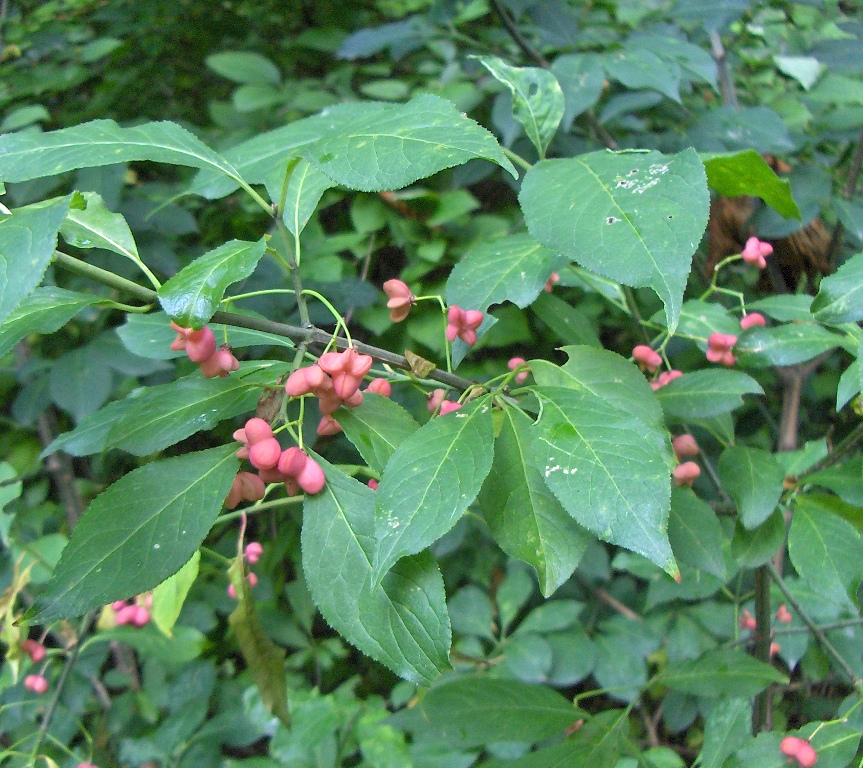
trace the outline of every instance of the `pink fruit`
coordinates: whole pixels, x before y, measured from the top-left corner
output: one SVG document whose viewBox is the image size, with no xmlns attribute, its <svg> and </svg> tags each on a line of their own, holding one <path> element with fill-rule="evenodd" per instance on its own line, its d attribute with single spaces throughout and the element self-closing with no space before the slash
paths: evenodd
<svg viewBox="0 0 863 768">
<path fill-rule="evenodd" d="M 473 346 L 477 340 L 476 330 L 481 324 L 484 318 L 484 314 L 477 310 L 464 310 L 457 306 L 450 306 L 447 315 L 446 339 L 451 342 L 457 337 L 469 346 Z"/>
<path fill-rule="evenodd" d="M 75 768 L 97 768 L 99 767 L 92 763 L 88 761 L 87 762 L 83 762 L 78 764 Z"/>
<path fill-rule="evenodd" d="M 440 404 L 439 416 L 443 416 L 461 408 L 462 404 L 461 403 L 445 400 Z"/>
<path fill-rule="evenodd" d="M 240 479 L 242 498 L 247 501 L 257 501 L 263 499 L 266 492 L 264 481 L 256 474 L 249 472 L 241 472 L 237 474 Z"/>
<path fill-rule="evenodd" d="M 332 416 L 326 415 L 328 416 L 323 416 L 318 425 L 316 431 L 319 436 L 329 436 L 339 434 L 342 430 L 341 426 Z"/>
<path fill-rule="evenodd" d="M 120 600 L 112 603 L 111 606 L 112 609 L 115 613 L 127 605 L 126 601 Z"/>
<path fill-rule="evenodd" d="M 649 346 L 645 345 L 637 345 L 632 352 L 633 359 L 637 362 L 642 370 L 646 370 L 652 373 L 662 364 L 662 357 Z"/>
<path fill-rule="evenodd" d="M 445 396 L 445 389 L 439 388 L 434 390 L 428 395 L 427 408 L 430 413 L 434 413 L 440 406 Z"/>
<path fill-rule="evenodd" d="M 247 579 L 249 584 L 253 589 L 258 583 L 258 578 L 255 573 L 249 572 Z"/>
<path fill-rule="evenodd" d="M 551 293 L 554 285 L 560 281 L 560 275 L 556 272 L 552 272 L 545 285 L 544 286 L 544 291 Z"/>
<path fill-rule="evenodd" d="M 39 663 L 45 658 L 46 650 L 44 646 L 36 640 L 28 639 L 23 642 L 21 647 L 24 652 L 28 654 L 33 663 Z"/>
<path fill-rule="evenodd" d="M 683 376 L 682 372 L 678 370 L 672 370 L 660 373 L 656 380 L 650 382 L 651 388 L 656 391 L 675 379 Z"/>
<path fill-rule="evenodd" d="M 792 623 L 793 617 L 784 604 L 781 604 L 776 612 L 776 616 L 777 620 L 781 623 Z"/>
<path fill-rule="evenodd" d="M 769 654 L 771 657 L 777 654 L 781 651 L 781 645 L 775 642 L 771 642 L 769 649 Z"/>
<path fill-rule="evenodd" d="M 46 693 L 49 687 L 48 681 L 43 675 L 37 674 L 32 674 L 25 677 L 23 683 L 25 688 L 40 695 Z"/>
<path fill-rule="evenodd" d="M 250 445 L 264 441 L 273 438 L 273 433 L 269 423 L 262 419 L 257 417 L 253 417 L 247 421 L 243 431 L 245 435 L 245 441 Z"/>
<path fill-rule="evenodd" d="M 750 312 L 745 317 L 741 318 L 740 323 L 741 329 L 744 330 L 748 329 L 754 326 L 766 326 L 766 320 L 762 314 L 755 312 Z"/>
<path fill-rule="evenodd" d="M 115 623 L 118 625 L 132 624 L 136 615 L 136 610 L 137 606 L 133 605 L 126 605 L 115 613 Z"/>
<path fill-rule="evenodd" d="M 139 628 L 144 626 L 149 623 L 151 617 L 150 612 L 145 606 L 141 605 L 133 606 L 135 612 L 130 623 Z"/>
<path fill-rule="evenodd" d="M 285 389 L 288 395 L 294 397 L 298 397 L 309 394 L 322 385 L 326 376 L 319 366 L 315 365 L 297 369 L 290 375 L 285 385 Z"/>
<path fill-rule="evenodd" d="M 741 613 L 739 623 L 740 629 L 753 631 L 756 629 L 757 625 L 755 618 L 751 615 L 749 611 L 744 609 Z"/>
<path fill-rule="evenodd" d="M 278 441 L 274 438 L 270 438 L 251 444 L 249 448 L 249 461 L 256 469 L 273 469 L 278 463 L 282 450 Z"/>
<path fill-rule="evenodd" d="M 706 357 L 708 361 L 722 364 L 728 366 L 733 365 L 736 359 L 730 351 L 737 342 L 737 337 L 731 334 L 713 333 L 708 338 L 708 349 L 706 353 Z"/>
<path fill-rule="evenodd" d="M 232 352 L 230 348 L 224 346 L 218 350 L 208 359 L 200 363 L 200 369 L 202 374 L 205 378 L 224 377 L 228 377 L 230 372 L 238 370 L 239 366 L 239 362 Z"/>
<path fill-rule="evenodd" d="M 688 461 L 678 464 L 675 468 L 672 474 L 675 483 L 678 487 L 683 486 L 691 486 L 696 478 L 701 474 L 700 467 L 694 462 Z"/>
<path fill-rule="evenodd" d="M 308 457 L 305 465 L 297 478 L 298 485 L 306 494 L 313 495 L 318 493 L 323 489 L 326 480 L 322 468 L 312 459 Z"/>
<path fill-rule="evenodd" d="M 318 361 L 320 368 L 332 377 L 335 394 L 344 401 L 350 398 L 358 389 L 363 378 L 371 368 L 373 361 L 372 356 L 359 354 L 353 348 L 349 348 L 340 353 L 336 352 L 325 353 Z"/>
<path fill-rule="evenodd" d="M 526 364 L 526 360 L 521 357 L 512 357 L 507 364 L 509 370 L 514 371 L 521 366 Z M 527 379 L 530 374 L 529 370 L 522 370 L 514 376 L 514 380 L 517 384 L 521 384 Z"/>
<path fill-rule="evenodd" d="M 258 562 L 263 552 L 263 547 L 259 542 L 253 541 L 247 544 L 245 548 L 245 558 L 250 565 L 253 565 Z"/>
<path fill-rule="evenodd" d="M 773 246 L 769 243 L 760 240 L 756 237 L 750 237 L 747 241 L 741 255 L 744 261 L 755 265 L 760 269 L 766 268 L 766 262 L 765 257 L 773 253 Z"/>
<path fill-rule="evenodd" d="M 672 439 L 673 450 L 678 459 L 686 457 L 693 457 L 698 455 L 700 451 L 699 447 L 694 437 L 691 434 L 685 433 Z"/>
<path fill-rule="evenodd" d="M 304 468 L 306 463 L 309 459 L 308 455 L 297 446 L 292 446 L 285 450 L 281 455 L 278 461 L 278 468 L 279 472 L 286 476 L 296 478 Z"/>
<path fill-rule="evenodd" d="M 185 349 L 189 359 L 196 363 L 202 363 L 213 355 L 216 350 L 216 342 L 215 337 L 212 331 L 209 327 L 205 326 L 200 329 L 191 332 L 187 335 L 186 340 Z"/>
<path fill-rule="evenodd" d="M 356 407 L 362 404 L 363 400 L 363 393 L 358 390 L 349 397 L 344 400 L 344 405 L 351 408 Z"/>
<path fill-rule="evenodd" d="M 780 742 L 780 752 L 789 758 L 790 763 L 792 759 L 796 759 L 800 768 L 811 768 L 817 761 L 817 753 L 811 745 L 809 741 L 795 736 L 787 736 Z"/>
<path fill-rule="evenodd" d="M 367 483 L 368 487 L 372 489 L 373 491 L 377 490 L 379 486 L 379 482 L 375 479 L 374 478 L 370 478 Z"/>
<path fill-rule="evenodd" d="M 415 300 L 414 296 L 407 285 L 403 281 L 396 279 L 387 280 L 383 285 L 383 289 L 388 297 L 387 307 L 391 309 L 390 318 L 392 322 L 400 322 L 406 318 Z"/>
<path fill-rule="evenodd" d="M 386 397 L 390 397 L 392 392 L 392 387 L 389 381 L 383 378 L 374 378 L 369 384 L 366 389 L 367 392 L 371 392 Z"/>
</svg>

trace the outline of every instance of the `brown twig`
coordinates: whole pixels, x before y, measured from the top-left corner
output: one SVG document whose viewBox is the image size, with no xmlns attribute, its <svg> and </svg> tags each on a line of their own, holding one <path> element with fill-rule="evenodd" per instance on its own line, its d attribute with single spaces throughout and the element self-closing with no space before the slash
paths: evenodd
<svg viewBox="0 0 863 768">
<path fill-rule="evenodd" d="M 492 7 L 496 14 L 500 19 L 509 34 L 522 51 L 531 59 L 544 68 L 548 68 L 550 65 L 549 61 L 524 38 L 511 18 L 498 0 L 492 0 Z"/>
</svg>

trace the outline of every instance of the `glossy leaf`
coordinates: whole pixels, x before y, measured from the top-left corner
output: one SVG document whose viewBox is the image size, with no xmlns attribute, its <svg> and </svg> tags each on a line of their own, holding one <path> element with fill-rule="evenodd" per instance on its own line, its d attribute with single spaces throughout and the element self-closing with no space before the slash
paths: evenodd
<svg viewBox="0 0 863 768">
<path fill-rule="evenodd" d="M 326 132 L 316 143 L 301 147 L 302 155 L 327 176 L 346 187 L 363 191 L 381 191 L 401 188 L 444 169 L 464 163 L 473 158 L 483 158 L 498 164 L 517 178 L 517 173 L 492 135 L 482 127 L 459 112 L 452 103 L 431 94 L 421 94 L 405 104 L 388 105 L 371 115 L 360 115 Z"/>
<path fill-rule="evenodd" d="M 494 539 L 506 553 L 531 565 L 536 570 L 543 595 L 549 596 L 569 578 L 587 548 L 589 534 L 576 523 L 546 486 L 536 460 L 530 428 L 533 421 L 520 409 L 504 408 L 502 425 L 495 441 L 493 464 L 479 495 L 480 507 Z"/>
<path fill-rule="evenodd" d="M 512 95 L 513 116 L 522 124 L 529 139 L 536 148 L 540 158 L 544 158 L 548 146 L 556 132 L 564 113 L 564 97 L 561 87 L 553 73 L 546 69 L 534 67 L 514 67 L 497 57 L 479 57 L 479 61 L 497 80 L 505 85 Z"/>
<path fill-rule="evenodd" d="M 704 768 L 721 768 L 728 757 L 751 739 L 752 707 L 751 702 L 742 698 L 728 698 L 720 701 L 713 707 L 706 721 L 704 739 L 700 757 L 700 765 Z"/>
<path fill-rule="evenodd" d="M 746 195 L 759 197 L 785 218 L 801 218 L 801 213 L 792 195 L 789 182 L 779 177 L 758 152 L 751 148 L 733 153 L 702 155 L 707 175 L 708 185 L 718 194 L 728 197 L 735 197 Z"/>
<path fill-rule="evenodd" d="M 181 611 L 187 595 L 199 572 L 200 552 L 196 551 L 185 565 L 176 573 L 157 586 L 152 593 L 152 619 L 161 632 L 170 638 L 173 634 L 173 629 Z"/>
<path fill-rule="evenodd" d="M 811 322 L 813 318 L 810 309 L 813 300 L 813 296 L 802 294 L 783 294 L 779 295 L 769 296 L 747 304 L 747 310 L 757 311 L 780 322 L 793 322 L 798 321 Z"/>
<path fill-rule="evenodd" d="M 773 683 L 787 684 L 788 678 L 775 668 L 756 659 L 745 652 L 727 648 L 708 651 L 696 660 L 685 661 L 669 665 L 659 678 L 665 687 L 693 695 L 713 697 L 726 696 L 746 698 L 754 696 Z"/>
<path fill-rule="evenodd" d="M 785 543 L 786 526 L 783 514 L 777 509 L 760 525 L 751 530 L 746 530 L 739 521 L 736 526 L 731 544 L 731 555 L 740 566 L 746 568 L 755 568 L 771 560 Z"/>
<path fill-rule="evenodd" d="M 722 555 L 723 545 L 723 533 L 715 512 L 709 505 L 700 499 L 688 488 L 677 488 L 672 490 L 668 530 L 669 539 L 676 559 L 683 563 L 716 576 L 723 580 L 726 576 L 726 566 Z"/>
<path fill-rule="evenodd" d="M 837 387 L 836 404 L 836 410 L 839 411 L 854 397 L 860 393 L 861 389 L 861 369 L 859 360 L 854 360 L 847 367 L 840 377 Z M 3 326 L 0 326 L 0 339 L 3 339 Z"/>
<path fill-rule="evenodd" d="M 564 130 L 569 130 L 575 118 L 592 107 L 598 102 L 605 84 L 605 74 L 601 56 L 594 54 L 567 54 L 556 58 L 551 66 L 551 70 L 558 80 L 565 99 L 565 107 L 561 124 Z"/>
<path fill-rule="evenodd" d="M 838 495 L 845 503 L 854 507 L 863 507 L 863 458 L 857 457 L 810 474 L 806 476 L 805 481 L 829 489 Z M 863 526 L 863 517 L 849 509 L 847 514 L 838 513 L 852 521 L 854 517 L 858 518 L 858 530 Z"/>
<path fill-rule="evenodd" d="M 561 367 L 544 360 L 530 360 L 531 370 L 536 383 L 543 386 L 564 387 L 586 392 L 658 429 L 662 428 L 663 422 L 662 411 L 654 393 L 640 371 L 631 363 L 619 355 L 609 350 L 599 349 L 584 345 L 571 345 L 560 348 L 568 355 L 568 361 Z"/>
<path fill-rule="evenodd" d="M 22 300 L 0 325 L 0 356 L 4 355 L 15 346 L 18 341 L 32 333 L 53 333 L 61 328 L 84 308 L 102 301 L 104 297 L 70 291 L 51 286 L 37 288 L 28 296 Z"/>
<path fill-rule="evenodd" d="M 238 468 L 233 444 L 150 463 L 127 474 L 94 499 L 78 522 L 49 583 L 40 597 L 37 621 L 47 623 L 63 618 L 80 615 L 96 607 L 152 589 L 181 568 L 198 548 L 218 515 Z"/>
<path fill-rule="evenodd" d="M 458 264 L 453 268 L 447 281 L 445 296 L 447 304 L 486 312 L 490 306 L 508 301 L 523 309 L 537 298 L 553 271 L 564 262 L 558 254 L 540 245 L 527 234 L 522 233 L 484 242 L 469 250 Z M 460 338 L 453 342 L 453 365 L 458 365 L 470 349 Z M 488 314 L 477 332 L 481 338 L 497 321 Z"/>
<path fill-rule="evenodd" d="M 829 506 L 822 503 L 817 495 L 803 495 L 796 498 L 788 540 L 789 556 L 799 575 L 814 589 L 833 602 L 850 602 L 850 595 L 855 594 L 863 575 L 863 537 L 852 524 L 831 512 Z"/>
<path fill-rule="evenodd" d="M 362 404 L 355 408 L 342 408 L 335 415 L 345 434 L 371 468 L 378 472 L 382 472 L 393 453 L 404 440 L 419 429 L 419 425 L 407 411 L 389 398 L 372 393 L 366 392 Z"/>
<path fill-rule="evenodd" d="M 776 507 L 784 488 L 785 473 L 771 453 L 760 449 L 743 446 L 732 446 L 724 450 L 719 459 L 718 466 L 718 473 L 723 486 L 735 502 L 741 522 L 746 529 L 752 530 L 766 520 Z"/>
<path fill-rule="evenodd" d="M 443 741 L 465 747 L 478 746 L 498 741 L 521 741 L 534 743 L 564 731 L 584 714 L 561 695 L 549 688 L 517 681 L 474 675 L 454 679 L 431 689 L 418 705 L 423 721 L 431 726 L 436 741 Z"/>
<path fill-rule="evenodd" d="M 160 304 L 166 313 L 181 327 L 201 328 L 217 310 L 228 286 L 246 278 L 254 271 L 266 248 L 266 237 L 256 242 L 232 240 L 199 257 L 162 285 L 158 292 Z"/>
<path fill-rule="evenodd" d="M 716 368 L 688 372 L 657 390 L 656 396 L 667 417 L 681 419 L 713 417 L 733 410 L 743 405 L 743 394 L 763 394 L 763 389 L 754 379 L 742 372 Z"/>
<path fill-rule="evenodd" d="M 400 557 L 420 552 L 449 531 L 476 497 L 492 463 L 493 451 L 493 427 L 490 401 L 486 398 L 473 402 L 454 412 L 434 419 L 415 432 L 400 444 L 387 463 L 375 497 L 375 534 L 377 542 L 374 558 L 375 581 L 379 580 Z"/>
<path fill-rule="evenodd" d="M 15 210 L 10 216 L 0 219 L 0 321 L 5 320 L 26 296 L 30 294 L 40 283 L 56 248 L 58 230 L 69 209 L 71 196 L 61 198 Z M 22 134 L 0 134 L 0 167 L 2 167 L 2 143 L 5 138 Z M 8 179 L 0 170 L 0 178 Z"/>
<path fill-rule="evenodd" d="M 46 176 L 52 176 L 72 170 L 135 161 L 151 161 L 212 170 L 239 181 L 239 174 L 225 159 L 204 144 L 191 133 L 177 124 L 166 121 L 146 123 L 131 127 L 121 127 L 112 120 L 96 120 L 75 126 L 45 133 L 19 132 L 0 136 L 0 176 L 6 183 L 25 181 Z"/>
<path fill-rule="evenodd" d="M 686 301 L 681 308 L 680 320 L 677 329 L 678 335 L 691 338 L 700 349 L 706 351 L 708 337 L 715 332 L 739 335 L 740 331 L 739 321 L 730 315 L 722 305 L 716 302 L 704 302 L 696 299 Z M 655 322 L 663 324 L 663 312 L 657 312 L 651 319 Z"/>
<path fill-rule="evenodd" d="M 292 169 L 285 194 L 282 218 L 290 233 L 295 234 L 301 232 L 316 208 L 324 192 L 333 186 L 333 181 L 304 159 L 300 158 Z M 285 173 L 284 169 L 279 169 L 277 173 L 271 173 L 264 182 L 271 199 L 275 204 L 281 204 Z"/>
<path fill-rule="evenodd" d="M 297 155 L 300 147 L 314 142 L 325 132 L 361 115 L 372 115 L 386 108 L 386 104 L 375 102 L 352 102 L 331 106 L 319 114 L 255 136 L 225 151 L 223 156 L 251 184 L 264 184 L 275 178 L 273 169 L 279 169 L 283 175 L 286 170 L 288 161 Z M 237 182 L 214 170 L 202 169 L 195 178 L 188 192 L 201 195 L 209 199 L 218 199 L 235 191 L 240 186 Z M 274 181 L 280 185 L 282 181 Z"/>
<path fill-rule="evenodd" d="M 82 210 L 74 207 L 70 208 L 60 230 L 63 239 L 72 246 L 84 249 L 97 248 L 106 249 L 124 256 L 137 264 L 141 263 L 134 238 L 125 219 L 121 214 L 111 212 L 105 205 L 100 195 L 93 192 L 80 193 L 86 202 L 86 208 Z"/>
<path fill-rule="evenodd" d="M 253 410 L 260 394 L 259 385 L 273 380 L 284 366 L 275 362 L 244 363 L 239 371 L 226 378 L 205 379 L 196 373 L 171 383 L 144 388 L 82 419 L 74 430 L 61 434 L 44 451 L 45 456 L 59 449 L 76 456 L 88 455 L 112 448 L 118 448 L 140 456 L 145 456 L 170 446 L 202 430 L 211 428 L 222 420 Z"/>
<path fill-rule="evenodd" d="M 525 175 L 519 198 L 530 234 L 543 245 L 561 252 L 581 265 L 603 276 L 634 287 L 650 286 L 665 304 L 667 324 L 674 331 L 678 322 L 683 292 L 690 269 L 691 259 L 707 224 L 709 199 L 704 168 L 693 149 L 667 157 L 657 152 L 635 153 L 596 152 L 573 158 L 541 161 Z"/>
<path fill-rule="evenodd" d="M 845 261 L 834 274 L 825 276 L 821 281 L 818 294 L 811 305 L 816 319 L 824 323 L 835 324 L 858 321 L 863 318 L 863 253 L 859 253 Z"/>
<path fill-rule="evenodd" d="M 754 327 L 741 336 L 733 351 L 739 358 L 740 364 L 746 366 L 767 366 L 772 365 L 787 366 L 806 361 L 839 345 L 843 341 L 841 337 L 815 324 L 796 323 L 769 328 Z"/>
<path fill-rule="evenodd" d="M 554 387 L 540 387 L 535 391 L 542 407 L 542 414 L 534 428 L 535 452 L 537 463 L 549 487 L 567 511 L 583 526 L 605 540 L 643 555 L 673 576 L 678 574 L 666 533 L 670 501 L 669 474 L 662 448 L 665 438 L 659 430 L 609 404 L 606 400 L 588 393 Z"/>
<path fill-rule="evenodd" d="M 592 321 L 576 307 L 569 305 L 562 299 L 552 294 L 546 293 L 541 293 L 530 307 L 538 318 L 550 328 L 556 337 L 565 343 L 576 345 L 588 345 L 600 349 L 602 345 Z"/>
<path fill-rule="evenodd" d="M 280 83 L 280 74 L 278 69 L 270 60 L 259 54 L 251 52 L 233 51 L 228 51 L 211 55 L 206 58 L 206 65 L 216 73 L 237 83 L 250 84 L 267 83 L 277 87 Z"/>
<path fill-rule="evenodd" d="M 374 507 L 377 492 L 349 477 L 316 456 L 328 479 L 323 491 L 306 499 L 303 517 L 302 540 L 303 569 L 310 592 L 324 619 L 359 650 L 386 665 L 397 674 L 413 682 L 427 685 L 449 666 L 450 629 L 442 577 L 433 558 L 427 552 L 403 559 L 375 587 L 372 568 L 375 549 Z"/>
</svg>

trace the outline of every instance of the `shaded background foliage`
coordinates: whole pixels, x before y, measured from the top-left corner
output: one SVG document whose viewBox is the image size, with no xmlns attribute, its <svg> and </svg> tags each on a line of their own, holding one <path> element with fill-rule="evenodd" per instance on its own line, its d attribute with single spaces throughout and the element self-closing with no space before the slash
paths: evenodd
<svg viewBox="0 0 863 768">
<path fill-rule="evenodd" d="M 180 122 L 219 150 L 337 103 L 368 99 L 403 101 L 421 91 L 440 95 L 495 132 L 502 144 L 534 163 L 538 155 L 513 116 L 510 96 L 471 55 L 493 55 L 519 66 L 549 65 L 565 91 L 566 112 L 548 154 L 559 158 L 610 147 L 719 152 L 749 149 L 782 158 L 802 219 L 785 219 L 767 206 L 715 201 L 709 243 L 698 250 L 687 296 L 703 292 L 721 241 L 734 252 L 751 232 L 788 243 L 782 267 L 755 282 L 752 272 L 734 271 L 733 284 L 753 299 L 788 291 L 814 295 L 818 272 L 831 271 L 863 244 L 863 206 L 855 187 L 863 116 L 860 4 L 852 3 L 503 2 L 498 6 L 519 32 L 513 37 L 499 11 L 482 2 L 369 0 L 355 3 L 57 1 L 44 3 L 5 2 L 0 73 L 1 132 L 51 130 L 106 116 L 128 125 L 156 118 Z M 51 726 L 51 738 L 88 755 L 85 725 L 100 765 L 277 765 L 454 766 L 520 758 L 538 741 L 548 747 L 580 714 L 549 689 L 496 689 L 484 677 L 472 696 L 526 707 L 504 725 L 481 721 L 482 733 L 461 731 L 475 711 L 438 690 L 425 701 L 432 728 L 410 707 L 418 691 L 347 645 L 318 616 L 301 576 L 298 508 L 253 517 L 250 534 L 267 544 L 255 598 L 266 634 L 287 649 L 293 728 L 279 726 L 264 708 L 230 632 L 224 568 L 204 562 L 170 642 L 154 629 L 107 628 L 82 650 Z M 738 611 L 753 608 L 751 571 L 723 585 L 722 570 L 761 564 L 783 544 L 783 523 L 776 512 L 753 534 L 735 532 L 732 518 L 722 517 L 723 552 L 713 551 L 716 576 L 704 571 L 678 589 L 639 556 L 593 543 L 574 576 L 545 604 L 528 569 L 502 555 L 475 514 L 431 547 L 445 574 L 458 670 L 488 670 L 505 679 L 550 685 L 571 696 L 597 687 L 614 689 L 585 703 L 592 765 L 682 765 L 725 733 L 734 749 L 712 751 L 712 765 L 781 764 L 774 733 L 747 742 L 748 689 L 718 703 L 684 680 L 647 683 L 654 671 L 738 640 Z M 397 276 L 429 293 L 442 292 L 451 269 L 471 249 L 520 225 L 515 181 L 474 160 L 399 192 L 378 194 L 329 189 L 303 234 L 304 280 L 352 317 L 357 338 L 442 359 L 438 315 L 417 310 L 404 325 L 392 326 L 375 285 Z M 0 446 L 9 478 L 24 477 L 23 495 L 5 508 L 1 585 L 9 586 L 20 553 L 35 561 L 26 597 L 45 583 L 82 505 L 115 479 L 147 461 L 119 451 L 54 461 L 51 477 L 75 474 L 78 498 L 53 490 L 36 457 L 45 445 L 108 401 L 173 379 L 173 365 L 128 354 L 114 333 L 124 313 L 87 310 L 56 334 L 33 337 L 3 359 L 4 431 Z M 270 222 L 239 193 L 215 201 L 183 195 L 191 176 L 174 168 L 138 163 L 7 185 L 6 203 L 14 208 L 72 188 L 96 191 L 128 220 L 144 261 L 163 279 L 230 237 L 255 240 Z M 458 371 L 465 376 L 497 375 L 512 353 L 564 362 L 560 344 L 601 345 L 626 355 L 643 337 L 631 314 L 651 319 L 662 305 L 648 288 L 627 292 L 569 268 L 555 293 L 522 312 L 509 303 L 495 312 L 498 323 Z M 854 704 L 849 684 L 804 632 L 784 638 L 777 668 L 795 675 L 771 708 L 777 730 L 828 719 Z M 846 347 L 801 380 L 800 422 L 790 449 L 806 445 L 783 469 L 818 461 L 825 432 L 834 444 L 855 433 L 860 415 L 847 404 L 860 389 L 842 375 L 854 356 Z M 767 394 L 693 429 L 714 461 L 729 430 L 749 448 L 772 452 L 779 439 L 784 374 L 768 365 L 750 372 Z M 821 482 L 836 495 L 815 500 L 814 519 L 828 508 L 860 527 L 860 457 Z M 797 596 L 819 622 L 852 622 L 830 635 L 861 677 L 859 614 L 820 605 L 819 595 L 801 588 Z M 0 730 L 23 740 L 36 727 L 39 702 L 17 687 L 3 690 Z M 822 764 L 848 765 L 859 741 L 859 711 L 850 724 L 830 725 L 834 753 L 822 750 Z M 228 443 L 235 424 L 228 422 L 164 450 L 168 457 Z M 247 305 L 274 320 L 297 322 L 294 304 L 263 296 Z M 667 349 L 678 369 L 702 368 L 703 349 L 675 341 Z M 207 546 L 227 557 L 235 551 L 236 527 L 217 522 Z M 240 287 L 249 292 L 283 283 L 278 268 L 266 263 Z M 138 281 L 140 273 L 106 253 L 78 251 L 91 262 Z M 68 289 L 94 291 L 92 283 L 52 269 L 48 278 Z M 344 441 L 324 445 L 330 462 L 355 462 L 354 450 Z M 699 495 L 722 511 L 726 501 L 706 476 L 695 485 Z M 406 407 L 422 413 L 422 398 L 414 393 L 397 395 Z M 528 719 L 526 701 L 548 694 L 537 703 L 547 718 Z M 64 623 L 49 640 L 58 649 L 70 630 Z M 720 662 L 709 656 L 700 680 Z M 57 747 L 58 764 L 76 763 Z M 776 319 L 795 319 L 784 304 Z M 634 713 L 618 708 L 638 698 Z M 237 51 L 264 58 L 230 58 Z"/>
</svg>

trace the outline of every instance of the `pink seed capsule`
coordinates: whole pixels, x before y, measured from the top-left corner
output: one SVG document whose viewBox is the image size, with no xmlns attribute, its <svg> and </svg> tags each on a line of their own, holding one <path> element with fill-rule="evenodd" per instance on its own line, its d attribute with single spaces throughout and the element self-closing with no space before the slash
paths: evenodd
<svg viewBox="0 0 863 768">
<path fill-rule="evenodd" d="M 300 488 L 307 494 L 314 495 L 320 492 L 323 488 L 325 484 L 325 476 L 323 470 L 317 462 L 309 457 L 300 474 L 296 478 Z"/>
<path fill-rule="evenodd" d="M 676 456 L 680 459 L 686 457 L 693 457 L 698 455 L 700 450 L 695 438 L 691 434 L 685 433 L 676 437 L 672 441 L 673 449 Z"/>
<path fill-rule="evenodd" d="M 392 389 L 390 382 L 383 378 L 375 378 L 369 384 L 366 389 L 367 392 L 371 392 L 386 397 L 391 397 Z"/>
<path fill-rule="evenodd" d="M 213 355 L 216 351 L 216 342 L 215 337 L 212 331 L 209 327 L 205 326 L 200 329 L 189 333 L 186 339 L 185 349 L 190 360 L 196 363 L 202 363 Z"/>
<path fill-rule="evenodd" d="M 445 400 L 440 405 L 439 417 L 440 416 L 446 415 L 462 407 L 461 403 Z"/>
<path fill-rule="evenodd" d="M 691 486 L 696 478 L 700 475 L 701 471 L 699 466 L 695 462 L 689 461 L 676 465 L 672 475 L 676 486 Z"/>
<path fill-rule="evenodd" d="M 275 438 L 270 438 L 252 444 L 249 448 L 249 461 L 256 469 L 271 469 L 277 466 L 282 450 L 280 445 Z"/>
<path fill-rule="evenodd" d="M 766 320 L 762 314 L 755 312 L 750 312 L 745 317 L 741 318 L 740 323 L 741 329 L 744 330 L 754 326 L 766 326 Z"/>
<path fill-rule="evenodd" d="M 36 640 L 28 639 L 23 642 L 21 647 L 24 652 L 28 654 L 33 663 L 39 663 L 45 658 L 46 650 L 44 646 Z"/>
<path fill-rule="evenodd" d="M 250 565 L 253 565 L 258 562 L 263 552 L 263 546 L 258 542 L 254 541 L 248 543 L 245 548 L 245 558 Z"/>
<path fill-rule="evenodd" d="M 120 610 L 127 605 L 126 601 L 119 600 L 112 603 L 111 606 L 112 610 L 116 612 Z"/>
<path fill-rule="evenodd" d="M 135 612 L 131 623 L 136 627 L 140 628 L 148 624 L 151 618 L 150 612 L 144 605 L 133 606 Z"/>
<path fill-rule="evenodd" d="M 133 623 L 137 614 L 137 606 L 133 605 L 126 605 L 115 613 L 115 623 L 119 626 Z"/>
<path fill-rule="evenodd" d="M 253 417 L 247 421 L 243 429 L 244 437 L 244 441 L 251 445 L 273 438 L 273 433 L 269 423 L 262 419 L 257 417 Z"/>
<path fill-rule="evenodd" d="M 781 604 L 778 609 L 776 613 L 776 619 L 781 623 L 791 623 L 793 619 L 792 614 L 788 610 L 784 604 Z"/>
<path fill-rule="evenodd" d="M 368 487 L 375 491 L 377 490 L 379 486 L 379 482 L 375 479 L 374 478 L 370 478 L 367 483 Z"/>
<path fill-rule="evenodd" d="M 29 690 L 40 695 L 46 693 L 49 687 L 48 681 L 43 675 L 35 674 L 25 676 L 24 681 L 24 687 Z"/>
</svg>

